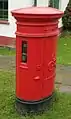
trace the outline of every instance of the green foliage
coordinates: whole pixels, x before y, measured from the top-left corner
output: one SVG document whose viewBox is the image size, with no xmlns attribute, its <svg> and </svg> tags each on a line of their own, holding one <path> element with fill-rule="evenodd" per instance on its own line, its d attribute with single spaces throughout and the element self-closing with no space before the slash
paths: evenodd
<svg viewBox="0 0 71 119">
<path fill-rule="evenodd" d="M 10 55 L 15 55 L 15 49 L 7 47 L 0 47 L 0 55 L 9 55 L 12 56 Z"/>
<path fill-rule="evenodd" d="M 58 45 L 57 50 L 58 48 L 57 53 L 57 62 L 58 64 L 71 65 L 71 54 L 70 56 L 71 52 L 71 33 L 66 31 L 65 31 L 59 39 L 58 41 Z"/>
<path fill-rule="evenodd" d="M 64 12 L 64 14 L 62 20 L 63 25 L 64 29 L 71 30 L 71 0 L 69 0 L 69 2 Z"/>
</svg>

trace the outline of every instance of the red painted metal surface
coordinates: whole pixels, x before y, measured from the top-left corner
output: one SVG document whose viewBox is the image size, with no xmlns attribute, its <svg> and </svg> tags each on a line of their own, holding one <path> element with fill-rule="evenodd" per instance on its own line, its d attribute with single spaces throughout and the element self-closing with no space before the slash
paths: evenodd
<svg viewBox="0 0 71 119">
<path fill-rule="evenodd" d="M 58 33 L 59 33 L 58 26 L 58 20 L 62 15 L 64 13 L 56 9 L 52 8 L 33 7 L 31 8 L 26 8 L 12 11 L 12 15 L 16 18 L 17 22 L 16 41 L 16 96 L 20 99 L 22 99 L 26 101 L 33 101 L 37 100 L 37 101 L 45 98 L 49 96 L 53 93 L 54 89 L 54 81 L 56 73 L 56 52 Z M 26 63 L 22 62 L 22 41 L 27 41 L 27 61 Z"/>
</svg>

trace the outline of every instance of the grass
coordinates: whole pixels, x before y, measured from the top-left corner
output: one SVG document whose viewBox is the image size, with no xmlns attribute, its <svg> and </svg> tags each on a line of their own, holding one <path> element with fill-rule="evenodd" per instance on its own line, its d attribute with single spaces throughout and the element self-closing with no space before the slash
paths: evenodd
<svg viewBox="0 0 71 119">
<path fill-rule="evenodd" d="M 7 47 L 0 47 L 0 55 L 9 55 L 10 56 L 15 55 L 15 49 Z"/>
<path fill-rule="evenodd" d="M 26 117 L 22 116 L 21 116 L 16 112 L 15 107 L 15 73 L 10 71 L 2 71 L 1 69 L 0 74 L 0 119 L 57 119 L 55 118 L 60 119 L 71 119 L 71 96 L 70 94 L 62 93 L 56 93 L 56 102 L 55 100 L 51 108 L 46 112 L 41 115 L 27 116 Z"/>
<path fill-rule="evenodd" d="M 71 65 L 71 34 L 68 32 L 69 33 L 65 32 L 66 33 L 62 34 L 63 35 L 59 38 L 58 43 L 57 57 L 57 62 L 58 64 Z"/>
</svg>

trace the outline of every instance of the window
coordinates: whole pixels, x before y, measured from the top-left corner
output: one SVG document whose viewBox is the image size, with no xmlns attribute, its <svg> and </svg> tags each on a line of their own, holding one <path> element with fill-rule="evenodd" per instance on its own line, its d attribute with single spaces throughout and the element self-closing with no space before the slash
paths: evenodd
<svg viewBox="0 0 71 119">
<path fill-rule="evenodd" d="M 59 9 L 59 0 L 49 0 L 49 7 L 51 7 Z"/>
<path fill-rule="evenodd" d="M 22 41 L 22 62 L 26 63 L 27 61 L 27 41 Z"/>
<path fill-rule="evenodd" d="M 34 0 L 34 6 L 37 6 L 37 0 Z"/>
<path fill-rule="evenodd" d="M 0 20 L 8 20 L 8 0 L 0 0 Z"/>
</svg>

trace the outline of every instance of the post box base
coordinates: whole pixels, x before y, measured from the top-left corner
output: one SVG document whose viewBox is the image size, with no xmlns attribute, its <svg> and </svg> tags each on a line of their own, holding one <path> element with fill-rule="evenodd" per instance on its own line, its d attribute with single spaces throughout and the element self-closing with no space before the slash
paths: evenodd
<svg viewBox="0 0 71 119">
<path fill-rule="evenodd" d="M 22 100 L 18 98 L 16 98 L 16 109 L 18 112 L 19 113 L 22 115 L 30 114 L 33 113 L 31 114 L 38 113 L 36 114 L 42 113 L 47 110 L 48 110 L 48 109 L 52 103 L 50 103 L 54 101 L 52 101 L 54 94 L 54 92 L 52 95 L 46 98 L 39 101 L 32 101 L 30 102 L 29 100 L 29 102 Z"/>
</svg>

